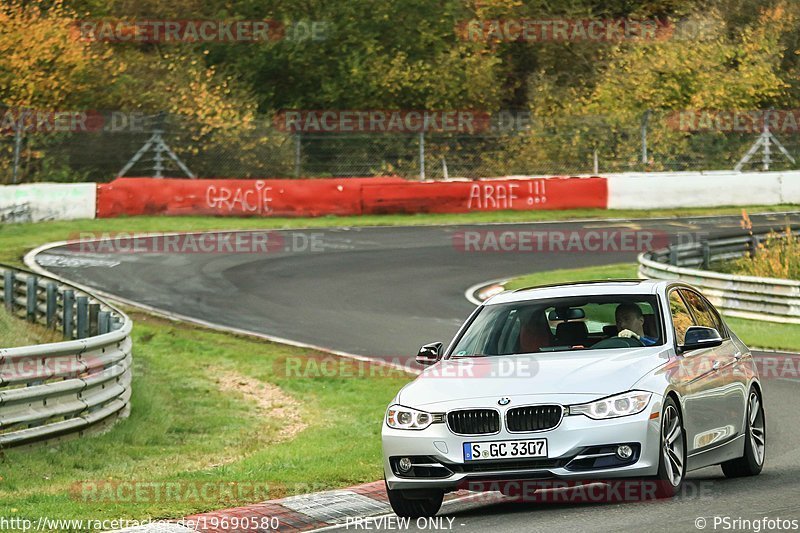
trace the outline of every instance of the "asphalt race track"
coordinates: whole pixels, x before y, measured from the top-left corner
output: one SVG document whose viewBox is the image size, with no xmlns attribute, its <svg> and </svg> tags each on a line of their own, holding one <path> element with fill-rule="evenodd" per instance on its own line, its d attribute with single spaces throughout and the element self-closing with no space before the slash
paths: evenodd
<svg viewBox="0 0 800 533">
<path fill-rule="evenodd" d="M 317 244 L 301 250 L 230 254 L 94 253 L 60 247 L 41 253 L 36 259 L 45 269 L 78 283 L 163 310 L 219 324 L 370 357 L 412 357 L 422 343 L 449 339 L 473 307 L 464 297 L 465 289 L 480 282 L 537 271 L 635 261 L 636 251 L 527 253 L 464 252 L 453 240 L 464 231 L 575 231 L 650 230 L 684 242 L 699 235 L 726 233 L 739 230 L 739 216 L 637 221 L 603 221 L 482 226 L 387 227 L 296 230 L 281 233 L 285 243 L 297 237 Z M 454 518 L 454 531 L 697 531 L 696 518 L 706 517 L 706 531 L 753 530 L 757 528 L 714 526 L 714 516 L 760 520 L 764 517 L 800 520 L 800 418 L 795 410 L 800 404 L 799 382 L 786 379 L 765 379 L 765 401 L 768 424 L 767 464 L 760 477 L 725 481 L 718 466 L 691 473 L 685 494 L 670 501 L 635 503 L 484 503 L 469 500 L 446 503 L 441 514 Z M 752 216 L 755 225 L 780 227 L 787 222 L 787 215 Z"/>
</svg>

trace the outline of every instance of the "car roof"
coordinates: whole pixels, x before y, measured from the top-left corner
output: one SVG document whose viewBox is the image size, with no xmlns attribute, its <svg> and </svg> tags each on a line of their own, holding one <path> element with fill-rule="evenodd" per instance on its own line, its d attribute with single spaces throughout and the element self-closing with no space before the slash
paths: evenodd
<svg viewBox="0 0 800 533">
<path fill-rule="evenodd" d="M 600 280 L 582 281 L 558 284 L 528 287 L 504 292 L 494 296 L 486 301 L 485 305 L 491 305 L 532 300 L 576 296 L 618 295 L 639 294 L 656 294 L 663 291 L 669 282 L 664 280 L 634 279 L 614 279 L 612 280 Z"/>
</svg>

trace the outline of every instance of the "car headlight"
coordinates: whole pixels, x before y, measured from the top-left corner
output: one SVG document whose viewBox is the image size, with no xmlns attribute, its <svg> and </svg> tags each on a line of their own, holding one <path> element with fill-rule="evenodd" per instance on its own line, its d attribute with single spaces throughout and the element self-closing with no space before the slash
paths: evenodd
<svg viewBox="0 0 800 533">
<path fill-rule="evenodd" d="M 426 412 L 398 405 L 393 405 L 388 408 L 386 416 L 386 422 L 388 426 L 395 429 L 418 430 L 424 429 L 431 425 L 433 418 L 431 414 Z"/>
<path fill-rule="evenodd" d="M 631 391 L 584 404 L 569 406 L 569 414 L 582 414 L 596 420 L 615 418 L 637 414 L 643 411 L 649 403 L 652 394 L 647 392 L 637 391 Z"/>
</svg>

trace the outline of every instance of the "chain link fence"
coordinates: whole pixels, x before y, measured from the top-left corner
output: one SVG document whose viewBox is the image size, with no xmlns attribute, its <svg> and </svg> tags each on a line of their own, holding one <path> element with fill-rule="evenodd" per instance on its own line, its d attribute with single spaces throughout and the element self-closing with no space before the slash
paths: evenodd
<svg viewBox="0 0 800 533">
<path fill-rule="evenodd" d="M 461 177 L 469 178 L 514 175 L 566 175 L 656 171 L 733 170 L 751 149 L 751 158 L 741 166 L 741 170 L 796 170 L 800 158 L 800 129 L 779 124 L 766 134 L 760 121 L 732 126 L 719 117 L 650 112 L 627 119 L 598 116 L 539 118 L 530 115 L 521 127 L 487 128 L 475 133 L 457 131 L 312 133 L 277 127 L 273 116 L 262 116 L 243 124 L 210 125 L 206 122 L 172 115 L 113 112 L 55 113 L 0 107 L 0 184 L 45 181 L 110 181 L 119 175 L 218 178 L 284 177 L 288 178 L 396 175 L 412 178 L 435 179 Z"/>
</svg>

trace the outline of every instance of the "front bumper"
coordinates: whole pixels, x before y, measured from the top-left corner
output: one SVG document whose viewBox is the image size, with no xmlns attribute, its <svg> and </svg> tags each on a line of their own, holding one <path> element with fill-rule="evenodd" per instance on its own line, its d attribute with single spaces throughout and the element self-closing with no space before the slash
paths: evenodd
<svg viewBox="0 0 800 533">
<path fill-rule="evenodd" d="M 549 430 L 521 433 L 510 433 L 502 426 L 500 432 L 490 435 L 463 436 L 452 433 L 446 423 L 438 423 L 420 431 L 391 429 L 383 423 L 382 440 L 385 478 L 390 489 L 441 489 L 448 491 L 473 487 L 481 482 L 501 480 L 535 480 L 548 479 L 589 480 L 653 476 L 657 474 L 660 449 L 660 415 L 663 398 L 653 393 L 649 406 L 640 414 L 608 420 L 594 420 L 582 415 L 565 416 L 557 427 Z M 464 461 L 463 442 L 474 442 L 534 439 L 547 438 L 548 457 L 544 459 L 516 460 Z M 621 444 L 639 444 L 635 461 L 623 466 L 576 469 L 575 457 L 586 455 L 587 449 Z M 391 462 L 399 457 L 425 457 L 424 464 L 441 464 L 446 470 L 438 469 L 422 470 L 438 477 L 397 475 Z M 658 413 L 659 417 L 651 418 L 652 413 Z"/>
</svg>

